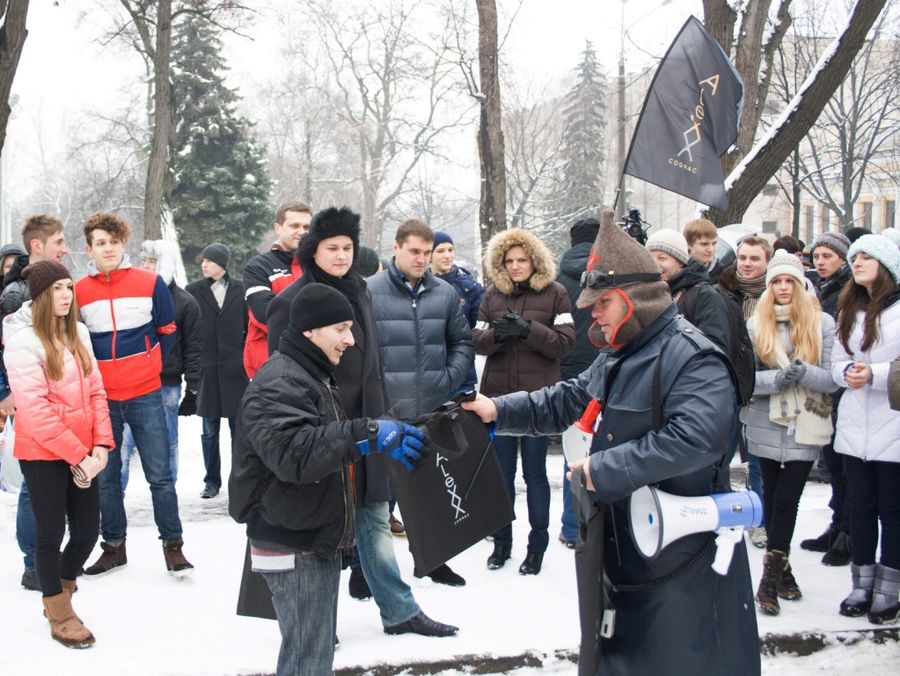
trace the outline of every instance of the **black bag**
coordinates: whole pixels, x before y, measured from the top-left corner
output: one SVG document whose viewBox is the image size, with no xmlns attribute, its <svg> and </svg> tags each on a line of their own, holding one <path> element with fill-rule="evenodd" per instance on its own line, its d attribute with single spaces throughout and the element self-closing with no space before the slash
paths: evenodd
<svg viewBox="0 0 900 676">
<path fill-rule="evenodd" d="M 409 472 L 397 463 L 389 464 L 392 485 L 400 506 L 417 575 L 425 575 L 514 519 L 513 504 L 485 426 L 477 416 L 460 408 L 458 402 L 452 401 L 412 422 L 426 433 L 425 456 L 414 473 Z"/>
<path fill-rule="evenodd" d="M 753 344 L 748 332 L 741 308 L 730 295 L 717 285 L 709 285 L 704 282 L 700 282 L 686 291 L 683 296 L 684 316 L 691 322 L 695 315 L 697 301 L 700 291 L 704 285 L 711 286 L 725 301 L 728 313 L 729 337 L 729 348 L 727 355 L 737 376 L 739 405 L 743 406 L 749 403 L 755 387 L 755 360 Z"/>
<path fill-rule="evenodd" d="M 250 544 L 248 539 L 246 546 L 236 614 L 241 616 L 275 620 L 276 614 L 272 602 L 272 597 L 266 581 L 262 574 L 252 571 L 251 564 Z"/>
</svg>

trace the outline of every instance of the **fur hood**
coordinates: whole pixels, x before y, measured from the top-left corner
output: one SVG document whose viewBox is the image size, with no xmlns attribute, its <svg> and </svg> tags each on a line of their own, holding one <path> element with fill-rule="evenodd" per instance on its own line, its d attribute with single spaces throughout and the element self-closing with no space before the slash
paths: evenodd
<svg viewBox="0 0 900 676">
<path fill-rule="evenodd" d="M 488 275 L 493 283 L 502 294 L 511 295 L 515 290 L 515 285 L 503 265 L 503 260 L 508 250 L 514 246 L 521 246 L 530 258 L 534 267 L 534 272 L 529 281 L 530 288 L 537 292 L 544 291 L 556 278 L 556 267 L 552 253 L 534 234 L 518 227 L 497 233 L 488 244 L 485 260 L 485 267 Z"/>
</svg>

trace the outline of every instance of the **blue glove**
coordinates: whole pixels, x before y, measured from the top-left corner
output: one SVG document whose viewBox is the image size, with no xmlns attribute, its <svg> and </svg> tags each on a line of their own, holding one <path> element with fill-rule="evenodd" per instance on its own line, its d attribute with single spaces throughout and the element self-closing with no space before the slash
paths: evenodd
<svg viewBox="0 0 900 676">
<path fill-rule="evenodd" d="M 416 468 L 416 464 L 422 457 L 421 450 L 423 446 L 424 435 L 417 427 L 397 421 L 381 419 L 376 421 L 370 421 L 377 423 L 377 431 L 374 437 L 374 450 L 368 439 L 357 442 L 357 447 L 362 456 L 372 452 L 379 453 L 385 453 L 394 460 L 404 465 L 410 472 Z"/>
</svg>

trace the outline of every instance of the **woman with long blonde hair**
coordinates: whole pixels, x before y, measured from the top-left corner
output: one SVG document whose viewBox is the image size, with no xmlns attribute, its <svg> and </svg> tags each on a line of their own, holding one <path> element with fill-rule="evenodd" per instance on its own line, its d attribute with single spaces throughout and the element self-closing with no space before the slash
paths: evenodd
<svg viewBox="0 0 900 676">
<path fill-rule="evenodd" d="M 749 451 L 759 458 L 763 477 L 764 517 L 767 539 L 764 567 L 756 597 L 761 610 L 774 616 L 780 612 L 778 599 L 798 600 L 802 594 L 793 575 L 788 558 L 795 525 L 799 500 L 809 472 L 823 445 L 830 440 L 832 430 L 830 393 L 837 389 L 829 370 L 835 327 L 834 320 L 822 311 L 815 297 L 806 292 L 803 267 L 798 258 L 783 251 L 777 251 L 767 266 L 766 289 L 760 298 L 748 325 L 756 356 L 756 374 L 754 396 L 740 414 L 746 428 Z"/>
<path fill-rule="evenodd" d="M 78 313 L 71 276 L 64 266 L 54 261 L 40 261 L 23 270 L 31 300 L 3 320 L 4 360 L 17 407 L 14 455 L 18 458 L 29 486 L 36 523 L 36 567 L 41 586 L 45 615 L 50 623 L 52 637 L 67 647 L 84 648 L 93 644 L 94 638 L 72 609 L 71 599 L 76 587 L 76 576 L 92 551 L 99 534 L 99 483 L 92 480 L 106 465 L 108 450 L 114 446 L 106 396 L 86 327 L 77 321 Z M 68 520 L 70 538 L 59 555 Z"/>
</svg>

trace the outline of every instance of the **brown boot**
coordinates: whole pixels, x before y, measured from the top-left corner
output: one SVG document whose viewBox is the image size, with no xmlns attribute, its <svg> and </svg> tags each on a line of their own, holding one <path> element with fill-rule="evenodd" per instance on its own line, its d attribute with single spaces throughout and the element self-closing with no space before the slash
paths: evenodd
<svg viewBox="0 0 900 676">
<path fill-rule="evenodd" d="M 101 548 L 103 552 L 95 563 L 85 569 L 84 574 L 87 576 L 96 576 L 105 574 L 127 564 L 127 559 L 125 542 L 124 540 L 118 545 L 114 546 L 105 542 L 101 542 Z"/>
<path fill-rule="evenodd" d="M 771 615 L 778 615 L 780 610 L 777 591 L 778 581 L 782 575 L 787 561 L 785 552 L 777 550 L 768 550 L 764 556 L 764 566 L 756 597 L 757 602 L 764 613 Z"/>
<path fill-rule="evenodd" d="M 172 540 L 164 543 L 163 548 L 167 570 L 173 575 L 177 577 L 183 577 L 190 574 L 194 567 L 185 557 L 182 552 L 183 540 Z"/>
<path fill-rule="evenodd" d="M 789 560 L 785 556 L 785 566 L 781 576 L 778 580 L 777 587 L 777 594 L 779 598 L 786 600 L 798 600 L 802 598 L 802 593 L 797 582 L 792 573 L 792 569 Z"/>
<path fill-rule="evenodd" d="M 68 580 L 61 577 L 60 581 L 63 593 L 68 594 L 70 602 L 73 595 L 78 589 L 77 584 L 75 580 Z M 82 619 L 75 614 L 76 619 L 80 620 Z"/>
<path fill-rule="evenodd" d="M 50 622 L 52 638 L 69 648 L 87 648 L 95 642 L 95 638 L 76 616 L 72 607 L 70 594 L 65 591 L 59 594 L 42 598 L 45 615 Z"/>
</svg>

